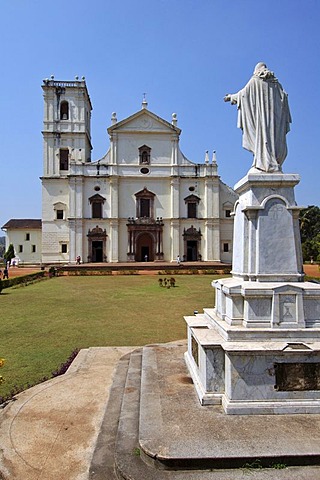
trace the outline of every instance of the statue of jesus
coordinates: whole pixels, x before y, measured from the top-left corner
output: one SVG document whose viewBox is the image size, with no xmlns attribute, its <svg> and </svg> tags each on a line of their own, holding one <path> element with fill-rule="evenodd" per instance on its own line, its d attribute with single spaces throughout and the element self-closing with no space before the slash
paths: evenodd
<svg viewBox="0 0 320 480">
<path fill-rule="evenodd" d="M 231 104 L 237 104 L 238 108 L 238 128 L 242 129 L 243 135 L 242 146 L 246 149 L 252 152 L 254 156 L 252 167 L 261 171 L 270 173 L 275 172 L 282 172 L 282 165 L 287 155 L 286 135 L 290 129 L 291 117 L 288 102 L 288 96 L 275 76 L 267 67 L 265 63 L 260 62 L 256 66 L 252 77 L 244 88 L 235 94 L 228 94 L 224 97 L 224 101 L 231 101 Z"/>
</svg>

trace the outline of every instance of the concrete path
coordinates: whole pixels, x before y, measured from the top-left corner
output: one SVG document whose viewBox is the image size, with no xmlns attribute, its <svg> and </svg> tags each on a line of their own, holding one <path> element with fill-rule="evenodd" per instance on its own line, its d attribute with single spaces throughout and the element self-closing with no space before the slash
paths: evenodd
<svg viewBox="0 0 320 480">
<path fill-rule="evenodd" d="M 137 347 L 102 347 L 81 350 L 66 374 L 38 385 L 20 394 L 10 404 L 0 411 L 0 472 L 5 480 L 87 480 L 91 461 L 100 429 L 114 375 L 119 359 Z"/>
</svg>

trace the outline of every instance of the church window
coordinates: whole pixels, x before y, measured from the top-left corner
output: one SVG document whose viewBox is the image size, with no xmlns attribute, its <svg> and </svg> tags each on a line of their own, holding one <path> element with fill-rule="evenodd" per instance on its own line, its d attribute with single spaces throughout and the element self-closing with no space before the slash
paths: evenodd
<svg viewBox="0 0 320 480">
<path fill-rule="evenodd" d="M 230 218 L 231 216 L 231 210 L 227 209 L 226 211 L 225 209 L 225 216 L 226 218 Z"/>
<path fill-rule="evenodd" d="M 229 252 L 229 243 L 223 243 L 223 252 Z"/>
<path fill-rule="evenodd" d="M 32 253 L 36 253 L 36 245 L 32 245 Z"/>
<path fill-rule="evenodd" d="M 67 149 L 60 149 L 59 154 L 60 166 L 60 170 L 68 170 L 69 168 L 69 150 Z"/>
<path fill-rule="evenodd" d="M 18 248 L 19 253 L 22 253 L 23 251 L 23 245 L 19 245 Z"/>
<path fill-rule="evenodd" d="M 187 205 L 188 213 L 187 217 L 190 218 L 197 218 L 197 204 L 194 202 L 189 202 Z"/>
<path fill-rule="evenodd" d="M 137 218 L 153 218 L 154 216 L 154 200 L 155 194 L 151 192 L 145 187 L 143 187 L 145 188 L 141 191 L 135 194 L 136 198 L 136 214 Z"/>
<path fill-rule="evenodd" d="M 92 204 L 92 218 L 102 218 L 102 204 L 101 202 L 93 201 Z"/>
<path fill-rule="evenodd" d="M 103 205 L 105 201 L 105 198 L 99 194 L 96 194 L 89 198 L 89 201 L 91 205 L 92 214 L 92 218 L 103 218 Z"/>
<path fill-rule="evenodd" d="M 187 218 L 198 218 L 198 205 L 200 201 L 200 198 L 197 196 L 193 194 L 192 194 L 188 196 L 184 199 L 184 200 L 187 206 Z"/>
<path fill-rule="evenodd" d="M 25 237 L 26 241 L 30 241 L 30 233 L 26 233 L 26 239 Z"/>
<path fill-rule="evenodd" d="M 63 120 L 68 120 L 69 118 L 69 105 L 67 101 L 62 101 L 60 105 L 60 119 Z"/>
<path fill-rule="evenodd" d="M 67 253 L 67 245 L 66 243 L 62 243 L 61 246 L 61 253 Z"/>
<path fill-rule="evenodd" d="M 145 217 L 149 218 L 150 216 L 150 199 L 142 198 L 140 200 L 140 217 Z"/>
<path fill-rule="evenodd" d="M 151 149 L 151 148 L 146 145 L 144 145 L 139 148 L 139 164 L 142 165 L 150 165 Z"/>
<path fill-rule="evenodd" d="M 56 210 L 56 218 L 59 219 L 63 219 L 64 217 L 64 211 L 62 210 Z"/>
</svg>

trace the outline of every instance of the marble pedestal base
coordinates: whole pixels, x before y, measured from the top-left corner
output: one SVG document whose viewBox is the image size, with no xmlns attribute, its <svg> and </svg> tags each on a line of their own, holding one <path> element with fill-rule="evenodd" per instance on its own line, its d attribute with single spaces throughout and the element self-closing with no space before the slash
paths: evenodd
<svg viewBox="0 0 320 480">
<path fill-rule="evenodd" d="M 226 414 L 273 414 L 320 413 L 320 284 L 304 282 L 303 266 L 299 226 L 299 208 L 295 203 L 294 188 L 299 182 L 299 176 L 294 174 L 250 172 L 236 184 L 235 189 L 239 196 L 234 208 L 234 228 L 232 277 L 213 282 L 216 294 L 215 309 L 204 309 L 204 314 L 186 318 L 188 329 L 188 349 L 185 358 L 201 404 L 222 403 Z"/>
<path fill-rule="evenodd" d="M 201 404 L 206 405 L 222 403 L 224 410 L 227 414 L 273 414 L 320 413 L 320 285 L 311 282 L 273 283 L 240 281 L 232 278 L 212 282 L 216 290 L 216 307 L 212 309 L 204 309 L 204 313 L 185 318 L 188 328 L 188 349 L 185 358 Z"/>
</svg>

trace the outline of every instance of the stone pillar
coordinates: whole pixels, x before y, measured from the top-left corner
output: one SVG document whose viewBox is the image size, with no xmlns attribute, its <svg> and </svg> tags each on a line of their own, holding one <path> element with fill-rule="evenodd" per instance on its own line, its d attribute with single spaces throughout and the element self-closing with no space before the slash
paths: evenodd
<svg viewBox="0 0 320 480">
<path fill-rule="evenodd" d="M 172 138 L 172 148 L 171 161 L 172 165 L 177 165 L 178 163 L 178 139 L 179 139 L 177 135 L 173 135 Z"/>
<path fill-rule="evenodd" d="M 110 262 L 118 262 L 119 260 L 119 223 L 117 219 L 112 219 L 110 222 Z"/>
<path fill-rule="evenodd" d="M 177 219 L 180 217 L 179 198 L 179 193 L 180 179 L 177 177 L 173 177 L 170 184 L 171 188 L 171 218 L 173 218 Z"/>
<path fill-rule="evenodd" d="M 171 248 L 170 257 L 171 255 L 170 261 L 174 261 L 179 253 L 181 257 L 180 246 L 180 237 L 179 220 L 171 220 L 170 228 L 171 232 Z"/>
<path fill-rule="evenodd" d="M 69 180 L 69 217 L 71 218 L 75 218 L 76 216 L 76 179 L 75 177 L 71 177 Z"/>
<path fill-rule="evenodd" d="M 119 191 L 118 193 L 119 187 L 119 181 L 118 177 L 111 177 L 110 180 L 110 217 L 113 218 L 118 218 L 119 212 L 119 204 L 118 206 L 119 198 Z"/>
<path fill-rule="evenodd" d="M 76 223 L 75 219 L 70 219 L 69 222 L 69 262 L 71 262 L 75 261 L 77 255 L 76 250 Z"/>
<path fill-rule="evenodd" d="M 213 228 L 214 222 L 211 221 L 213 220 L 206 220 L 205 223 L 204 240 L 205 238 L 205 247 L 203 253 L 203 260 L 208 261 L 216 260 L 217 257 L 215 257 L 214 252 Z"/>
</svg>

